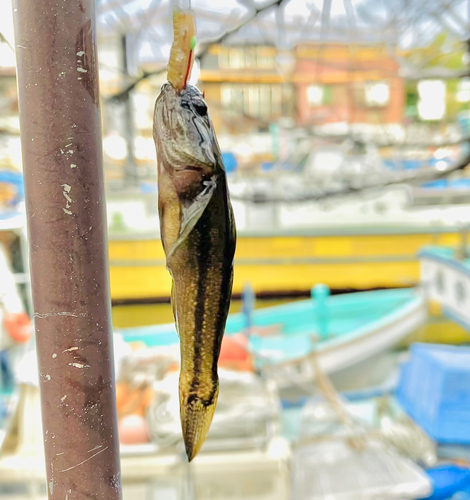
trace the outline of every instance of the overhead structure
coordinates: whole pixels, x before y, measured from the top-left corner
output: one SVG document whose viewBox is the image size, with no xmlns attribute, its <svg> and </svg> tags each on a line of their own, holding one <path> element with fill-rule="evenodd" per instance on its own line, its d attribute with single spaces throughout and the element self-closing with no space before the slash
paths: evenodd
<svg viewBox="0 0 470 500">
<path fill-rule="evenodd" d="M 202 44 L 224 36 L 224 42 L 239 45 L 249 44 L 272 45 L 287 48 L 306 42 L 385 43 L 393 53 L 398 48 L 428 45 L 439 32 L 446 31 L 456 39 L 467 40 L 470 24 L 470 11 L 467 0 L 414 0 L 403 2 L 391 2 L 384 0 L 228 0 L 222 3 L 215 0 L 193 1 L 192 5 L 198 20 L 198 41 Z M 132 0 L 97 0 L 98 23 L 102 36 L 126 33 L 134 37 L 138 63 L 151 61 L 166 65 L 172 40 L 171 21 L 171 0 L 149 0 L 143 3 Z"/>
</svg>

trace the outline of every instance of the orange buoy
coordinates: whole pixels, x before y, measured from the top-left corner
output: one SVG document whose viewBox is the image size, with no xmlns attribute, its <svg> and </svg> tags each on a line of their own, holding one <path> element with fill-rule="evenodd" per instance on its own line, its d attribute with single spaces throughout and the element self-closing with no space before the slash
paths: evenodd
<svg viewBox="0 0 470 500">
<path fill-rule="evenodd" d="M 33 331 L 32 323 L 29 317 L 24 313 L 16 313 L 6 312 L 4 316 L 4 321 L 5 327 L 11 338 L 17 343 L 21 344 L 26 342 L 31 339 Z"/>
</svg>

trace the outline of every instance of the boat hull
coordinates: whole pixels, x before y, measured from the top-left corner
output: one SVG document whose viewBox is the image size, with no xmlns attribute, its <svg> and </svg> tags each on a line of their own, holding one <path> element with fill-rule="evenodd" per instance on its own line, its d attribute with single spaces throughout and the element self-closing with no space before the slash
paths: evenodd
<svg viewBox="0 0 470 500">
<path fill-rule="evenodd" d="M 384 228 L 351 227 L 347 228 L 309 230 L 278 234 L 263 234 L 259 235 L 239 234 L 235 258 L 234 293 L 240 294 L 248 281 L 257 294 L 283 294 L 309 291 L 312 283 L 324 283 L 332 289 L 355 289 L 359 290 L 411 286 L 418 284 L 420 274 L 417 253 L 423 246 L 431 244 L 453 245 L 459 242 L 459 233 L 454 229 L 421 227 L 413 228 L 400 227 Z M 160 240 L 156 238 L 128 238 L 111 236 L 109 243 L 110 275 L 111 294 L 113 301 L 134 302 L 165 299 L 170 296 L 171 278 L 167 270 Z"/>
<path fill-rule="evenodd" d="M 417 296 L 416 300 L 405 309 L 398 311 L 388 324 L 372 327 L 361 335 L 342 342 L 325 342 L 310 356 L 283 365 L 270 367 L 265 371 L 276 380 L 281 393 L 292 395 L 308 395 L 315 380 L 315 367 L 311 356 L 316 356 L 321 371 L 329 376 L 336 389 L 341 391 L 356 390 L 380 384 L 384 382 L 396 365 L 396 357 L 390 352 L 403 338 L 411 334 L 424 325 L 427 319 L 427 309 L 423 298 Z"/>
<path fill-rule="evenodd" d="M 292 394 L 310 394 L 315 380 L 315 359 L 322 371 L 331 377 L 340 390 L 363 388 L 374 384 L 389 373 L 390 360 L 386 361 L 386 356 L 393 347 L 424 324 L 427 318 L 427 309 L 424 298 L 410 289 L 353 293 L 328 298 L 324 310 L 319 308 L 320 304 L 312 300 L 303 301 L 259 310 L 253 314 L 253 324 L 260 328 L 278 327 L 278 332 L 267 336 L 250 335 L 249 349 L 255 359 L 257 369 L 267 377 L 275 380 L 280 390 Z M 177 343 L 178 339 L 173 324 L 123 330 L 124 339 L 129 342 L 140 341 L 152 347 Z M 235 336 L 244 330 L 244 316 L 240 314 L 229 315 L 225 335 Z"/>
<path fill-rule="evenodd" d="M 440 247 L 430 247 L 420 252 L 419 256 L 421 264 L 421 285 L 424 293 L 427 299 L 439 305 L 445 315 L 462 326 L 466 331 L 470 332 L 470 259 L 460 260 L 454 257 L 454 250 L 450 248 Z"/>
</svg>

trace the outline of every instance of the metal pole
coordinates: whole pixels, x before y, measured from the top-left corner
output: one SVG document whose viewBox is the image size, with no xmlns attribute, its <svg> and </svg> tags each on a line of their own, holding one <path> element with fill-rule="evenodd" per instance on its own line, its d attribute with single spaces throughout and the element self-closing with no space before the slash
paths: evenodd
<svg viewBox="0 0 470 500">
<path fill-rule="evenodd" d="M 94 0 L 14 0 L 14 8 L 21 130 L 28 224 L 33 298 L 41 392 L 48 493 L 49 499 L 90 500 L 118 500 L 121 496 L 109 295 L 105 207 L 96 47 Z"/>
</svg>

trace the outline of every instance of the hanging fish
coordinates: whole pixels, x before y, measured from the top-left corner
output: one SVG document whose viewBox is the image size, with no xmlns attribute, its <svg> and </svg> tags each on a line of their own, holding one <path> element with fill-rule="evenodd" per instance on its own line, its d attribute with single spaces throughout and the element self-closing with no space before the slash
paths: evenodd
<svg viewBox="0 0 470 500">
<path fill-rule="evenodd" d="M 192 460 L 204 443 L 213 417 L 218 395 L 218 383 L 217 364 L 231 297 L 233 276 L 233 261 L 236 239 L 234 219 L 230 202 L 225 171 L 219 147 L 203 96 L 197 88 L 184 82 L 183 86 L 165 83 L 156 102 L 154 118 L 154 132 L 158 161 L 159 206 L 161 237 L 167 261 L 167 267 L 173 279 L 172 305 L 181 348 L 181 368 L 179 384 L 180 414 L 183 434 L 188 460 Z M 190 72 L 186 71 L 185 81 Z"/>
</svg>

